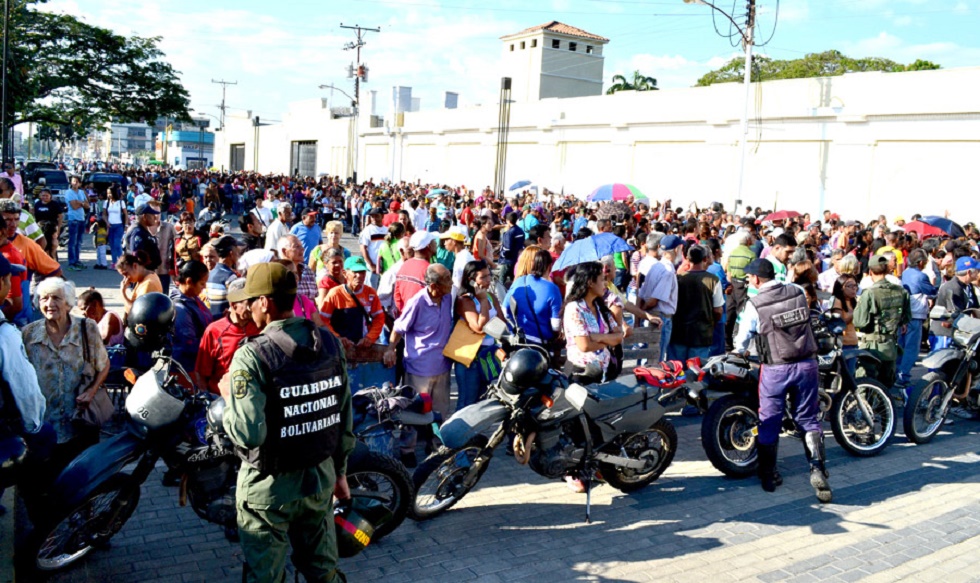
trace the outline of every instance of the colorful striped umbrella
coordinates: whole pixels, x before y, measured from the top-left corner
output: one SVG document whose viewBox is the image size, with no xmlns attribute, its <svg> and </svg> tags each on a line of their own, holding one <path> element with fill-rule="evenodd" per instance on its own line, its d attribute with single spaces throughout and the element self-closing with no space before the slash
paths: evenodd
<svg viewBox="0 0 980 583">
<path fill-rule="evenodd" d="M 647 196 L 634 186 L 629 184 L 614 183 L 604 185 L 599 187 L 588 196 L 587 200 L 591 202 L 616 201 L 625 201 L 632 197 L 635 200 L 649 200 Z"/>
</svg>

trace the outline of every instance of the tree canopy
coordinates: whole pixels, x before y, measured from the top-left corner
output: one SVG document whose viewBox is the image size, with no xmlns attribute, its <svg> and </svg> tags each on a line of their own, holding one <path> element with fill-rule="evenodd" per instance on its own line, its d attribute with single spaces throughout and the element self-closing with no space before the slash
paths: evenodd
<svg viewBox="0 0 980 583">
<path fill-rule="evenodd" d="M 658 90 L 656 79 L 652 77 L 643 75 L 637 70 L 633 72 L 631 81 L 621 74 L 614 75 L 611 80 L 612 84 L 606 94 L 612 94 L 621 91 L 628 91 L 630 90 L 637 91 Z"/>
<path fill-rule="evenodd" d="M 87 24 L 70 15 L 51 13 L 37 10 L 38 0 L 12 0 L 10 27 L 8 75 L 8 112 L 13 112 L 12 124 L 32 122 L 55 127 L 60 137 L 78 137 L 109 121 L 121 122 L 154 121 L 161 116 L 189 119 L 189 97 L 176 72 L 164 59 L 164 54 L 158 47 L 159 38 L 125 37 L 109 30 Z"/>
<path fill-rule="evenodd" d="M 846 56 L 835 50 L 818 53 L 811 53 L 799 59 L 787 60 L 778 60 L 763 56 L 755 56 L 752 61 L 752 82 L 785 79 L 805 78 L 842 75 L 846 73 L 876 71 L 894 72 L 939 69 L 941 65 L 920 59 L 908 65 L 904 65 L 888 59 L 873 57 L 856 59 Z M 697 86 L 708 86 L 716 83 L 735 82 L 742 82 L 744 77 L 744 58 L 738 57 L 733 59 L 722 67 L 703 76 L 697 82 Z"/>
</svg>

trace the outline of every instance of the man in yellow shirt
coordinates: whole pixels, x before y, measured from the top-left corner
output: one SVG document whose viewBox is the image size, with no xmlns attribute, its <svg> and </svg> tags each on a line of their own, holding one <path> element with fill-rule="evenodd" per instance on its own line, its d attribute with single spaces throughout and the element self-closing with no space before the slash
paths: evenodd
<svg viewBox="0 0 980 583">
<path fill-rule="evenodd" d="M 904 254 L 899 247 L 898 241 L 898 237 L 896 233 L 886 233 L 884 238 L 886 243 L 886 245 L 878 249 L 875 254 L 878 255 L 883 255 L 890 252 L 895 255 L 896 264 L 894 275 L 900 278 L 905 265 L 905 258 Z"/>
</svg>

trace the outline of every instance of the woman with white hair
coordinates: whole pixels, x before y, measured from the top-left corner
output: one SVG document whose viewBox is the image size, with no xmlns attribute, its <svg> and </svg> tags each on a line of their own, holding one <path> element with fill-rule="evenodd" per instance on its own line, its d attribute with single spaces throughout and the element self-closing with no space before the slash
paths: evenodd
<svg viewBox="0 0 980 583">
<path fill-rule="evenodd" d="M 46 399 L 46 411 L 44 420 L 53 426 L 59 442 L 54 454 L 56 463 L 66 463 L 86 448 L 98 442 L 100 427 L 83 422 L 84 412 L 93 402 L 108 374 L 109 368 L 108 356 L 96 322 L 87 318 L 72 316 L 69 312 L 76 303 L 74 284 L 61 278 L 48 278 L 38 284 L 37 291 L 42 319 L 25 326 L 22 332 L 23 340 L 28 359 L 36 370 L 40 388 Z"/>
</svg>

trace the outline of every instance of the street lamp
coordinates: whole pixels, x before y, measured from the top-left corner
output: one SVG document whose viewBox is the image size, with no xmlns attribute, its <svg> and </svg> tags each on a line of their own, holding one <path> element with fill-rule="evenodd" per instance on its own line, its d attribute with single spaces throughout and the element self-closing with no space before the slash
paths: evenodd
<svg viewBox="0 0 980 583">
<path fill-rule="evenodd" d="M 741 133 L 742 131 L 738 187 L 735 202 L 743 200 L 743 190 L 747 149 L 748 127 L 748 118 L 750 99 L 752 54 L 754 42 L 754 33 L 756 10 L 756 0 L 747 0 L 747 17 L 744 30 L 733 17 L 713 4 L 704 0 L 682 0 L 688 4 L 696 4 L 708 6 L 714 11 L 724 16 L 735 28 L 741 37 L 745 54 L 744 77 L 743 83 L 745 92 L 744 103 L 741 120 Z"/>
<path fill-rule="evenodd" d="M 353 114 L 348 139 L 348 176 L 353 177 L 356 183 L 357 144 L 357 123 L 359 108 L 358 101 L 344 90 L 339 88 L 332 84 L 321 84 L 318 89 L 328 89 L 338 91 L 351 100 Z"/>
</svg>

